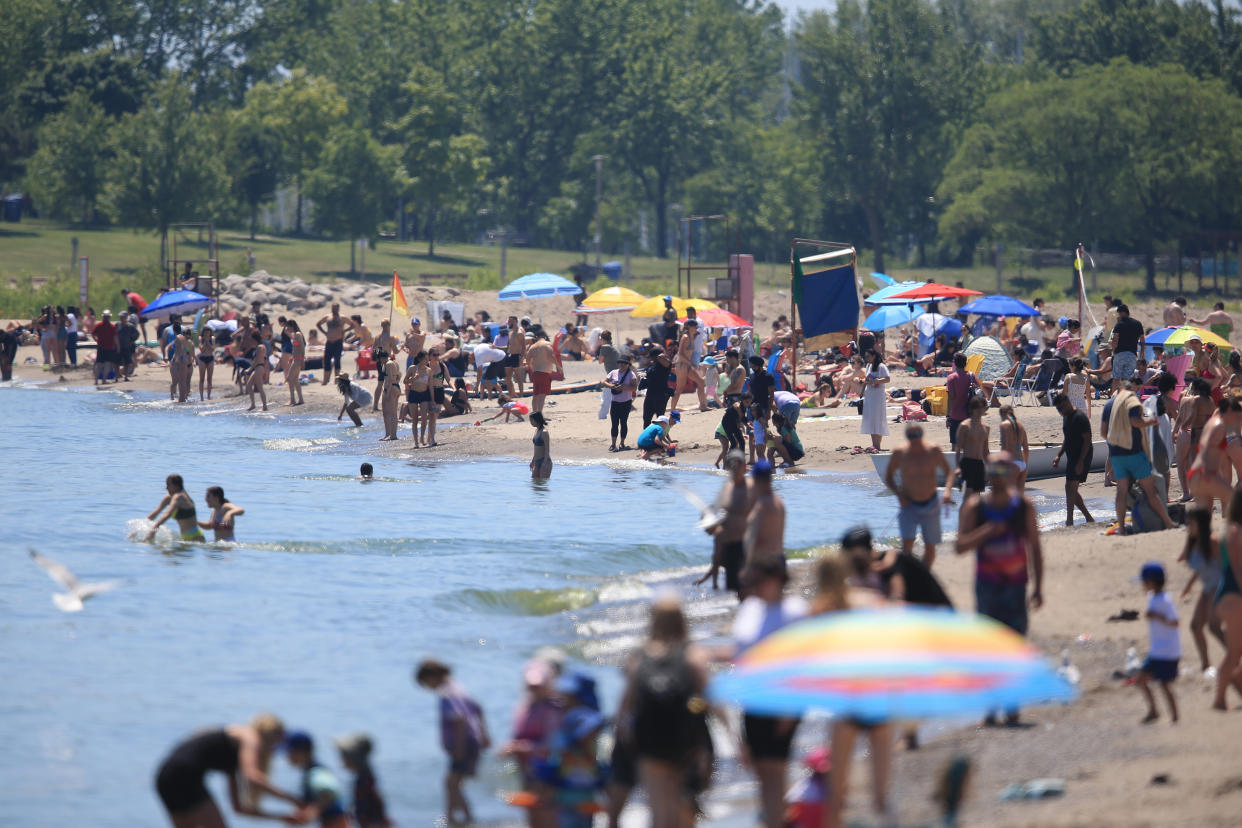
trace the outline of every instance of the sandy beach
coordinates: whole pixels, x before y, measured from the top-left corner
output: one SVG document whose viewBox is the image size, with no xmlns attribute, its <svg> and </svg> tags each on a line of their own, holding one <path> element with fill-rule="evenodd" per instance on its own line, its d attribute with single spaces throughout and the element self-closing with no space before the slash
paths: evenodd
<svg viewBox="0 0 1242 828">
<path fill-rule="evenodd" d="M 1128 537 L 1104 536 L 1101 531 L 1113 517 L 1111 507 L 1095 515 L 1101 523 L 1045 532 L 1045 606 L 1031 617 L 1031 639 L 1053 658 L 1065 650 L 1082 675 L 1080 700 L 1068 707 L 1031 710 L 1022 729 L 961 728 L 940 734 L 915 753 L 898 753 L 893 779 L 901 824 L 930 822 L 936 812 L 930 797 L 938 770 L 957 752 L 970 755 L 975 771 L 963 825 L 1236 825 L 1242 802 L 1242 773 L 1233 762 L 1242 721 L 1238 714 L 1210 711 L 1212 685 L 1202 679 L 1187 625 L 1194 599 L 1176 603 L 1181 614 L 1182 665 L 1193 669 L 1176 683 L 1182 721 L 1139 725 L 1145 709 L 1139 691 L 1112 677 L 1131 646 L 1144 654 L 1148 636 L 1145 621 L 1113 623 L 1106 619 L 1123 609 L 1143 610 L 1146 600 L 1141 586 L 1131 581 L 1144 561 L 1160 560 L 1169 572 L 1169 590 L 1176 599 L 1190 574 L 1177 560 L 1185 536 L 1179 530 Z M 476 414 L 440 420 L 439 447 L 413 449 L 406 424 L 397 443 L 374 442 L 375 458 L 417 456 L 419 460 L 529 456 L 531 427 L 522 423 L 472 425 L 497 411 L 495 402 L 474 402 Z M 547 405 L 553 459 L 608 461 L 608 423 L 598 418 L 598 392 L 551 396 Z M 866 445 L 852 408 L 841 407 L 828 419 L 798 423 L 807 458 L 799 465 L 807 470 L 855 473 L 872 472 L 871 456 L 838 449 Z M 465 302 L 468 313 L 485 309 L 495 318 L 540 314 L 548 328 L 572 319 L 571 299 L 499 303 L 494 296 L 439 288 L 406 288 L 412 310 L 421 316 L 422 299 L 450 299 Z M 699 413 L 687 396 L 683 422 L 674 429 L 678 465 L 710 466 L 720 448 L 713 435 L 720 412 Z M 336 415 L 343 400 L 333 385 L 323 386 L 316 380 L 304 386 L 306 407 L 288 410 L 286 388 L 268 387 L 270 416 L 291 412 Z M 973 557 L 955 556 L 947 549 L 938 556 L 935 571 L 959 607 L 973 608 Z M 1048 777 L 1066 780 L 1065 796 L 1040 801 L 998 802 L 998 794 L 1009 783 Z M 21 347 L 13 373 L 16 380 L 92 385 L 89 369 L 44 371 L 39 364 L 22 364 L 38 347 Z M 1032 445 L 1061 442 L 1061 418 L 1053 408 L 1018 407 Z M 756 331 L 766 335 L 778 313 L 788 313 L 788 295 L 768 291 L 756 299 Z M 374 291 L 352 304 L 342 297 L 342 314 L 359 313 L 374 333 L 389 310 Z M 143 365 L 125 390 L 167 394 L 169 374 L 163 365 Z M 646 321 L 615 314 L 592 319 L 623 341 L 643 337 Z M 866 825 L 866 769 L 858 764 L 850 815 Z M 565 361 L 566 383 L 602 379 L 600 364 Z M 1147 326 L 1159 326 L 1160 305 L 1133 305 L 1132 314 Z M 1088 501 L 1113 498 L 1097 473 L 1082 490 Z M 235 395 L 227 366 L 216 366 L 215 397 Z M 894 373 L 893 388 L 912 388 L 943 382 Z M 945 447 L 948 442 L 943 417 L 930 417 L 927 435 Z M 288 310 L 307 331 L 325 312 Z M 381 437 L 379 415 L 365 413 L 363 431 Z M 1057 496 L 1063 490 L 1060 479 L 1030 484 Z M 885 450 L 900 441 L 900 424 L 891 423 Z M 1077 311 L 1069 303 L 1049 303 L 1053 316 Z M 641 428 L 641 413 L 631 416 L 631 444 Z M 285 306 L 263 308 L 273 318 L 285 313 Z M 188 406 L 198 405 L 196 373 Z M 397 316 L 393 331 L 402 332 L 409 323 Z M 354 373 L 353 355 L 346 352 L 345 370 Z M 236 413 L 243 414 L 249 400 L 239 396 Z M 1101 405 L 1094 407 L 1093 427 L 1098 428 Z M 1220 659 L 1220 647 L 1212 640 L 1212 660 Z M 1169 497 L 1182 494 L 1173 479 Z"/>
</svg>

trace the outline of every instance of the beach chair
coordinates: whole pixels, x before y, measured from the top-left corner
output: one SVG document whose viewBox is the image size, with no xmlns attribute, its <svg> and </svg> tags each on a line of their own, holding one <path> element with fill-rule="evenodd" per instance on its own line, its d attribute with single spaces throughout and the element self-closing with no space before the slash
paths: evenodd
<svg viewBox="0 0 1242 828">
<path fill-rule="evenodd" d="M 1018 362 L 1012 378 L 998 377 L 993 381 L 992 395 L 989 399 L 989 405 L 994 401 L 1001 391 L 1005 391 L 1011 398 L 1014 405 L 1021 405 L 1021 397 L 1022 383 L 1026 369 L 1030 363 L 1030 356 L 1024 353 Z"/>
<path fill-rule="evenodd" d="M 1177 382 L 1175 389 L 1169 395 L 1174 401 L 1180 401 L 1180 398 L 1186 387 L 1185 375 L 1193 361 L 1193 353 L 1187 353 L 1169 359 L 1166 364 L 1166 372 L 1174 376 Z"/>
<path fill-rule="evenodd" d="M 1048 358 L 1041 363 L 1038 372 L 1035 377 L 1023 379 L 1019 394 L 1026 392 L 1030 393 L 1034 405 L 1038 406 L 1044 404 L 1039 401 L 1038 394 L 1043 393 L 1047 394 L 1052 386 L 1053 379 L 1060 367 L 1061 360 L 1054 358 Z"/>
<path fill-rule="evenodd" d="M 977 374 L 981 368 L 985 358 L 985 354 L 981 353 L 976 353 L 967 357 L 967 361 L 965 369 L 967 373 L 973 374 Z"/>
</svg>

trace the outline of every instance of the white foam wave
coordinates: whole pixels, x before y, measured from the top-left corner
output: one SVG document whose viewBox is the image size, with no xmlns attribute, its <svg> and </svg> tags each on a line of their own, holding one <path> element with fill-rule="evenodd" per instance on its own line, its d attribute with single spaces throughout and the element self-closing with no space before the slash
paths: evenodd
<svg viewBox="0 0 1242 828">
<path fill-rule="evenodd" d="M 127 520 L 126 531 L 126 538 L 131 541 L 138 542 L 148 542 L 148 538 L 155 525 L 154 521 L 144 518 Z M 163 524 L 156 531 L 155 535 L 149 542 L 161 545 L 172 543 L 178 541 L 179 537 L 167 524 Z"/>
<path fill-rule="evenodd" d="M 333 445 L 341 444 L 343 442 L 336 438 L 317 438 L 313 439 L 297 438 L 277 438 L 263 441 L 263 449 L 268 450 L 295 451 L 305 452 L 319 451 Z"/>
</svg>

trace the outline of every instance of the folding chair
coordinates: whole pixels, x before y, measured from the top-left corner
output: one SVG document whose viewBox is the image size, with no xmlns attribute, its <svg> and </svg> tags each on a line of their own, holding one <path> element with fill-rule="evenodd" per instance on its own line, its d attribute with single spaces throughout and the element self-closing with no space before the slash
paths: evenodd
<svg viewBox="0 0 1242 828">
<path fill-rule="evenodd" d="M 1040 366 L 1037 375 L 1033 378 L 1023 380 L 1022 391 L 1029 391 L 1036 406 L 1042 405 L 1038 399 L 1038 393 L 1049 393 L 1052 386 L 1053 379 L 1060 367 L 1061 360 L 1054 358 L 1050 358 L 1043 361 Z"/>
<path fill-rule="evenodd" d="M 1002 390 L 1006 391 L 1015 405 L 1021 405 L 1021 398 L 1022 382 L 1026 369 L 1030 363 L 1029 355 L 1024 353 L 1017 363 L 1013 377 L 998 377 L 993 382 L 992 394 L 989 400 L 989 405 L 993 402 Z"/>
</svg>

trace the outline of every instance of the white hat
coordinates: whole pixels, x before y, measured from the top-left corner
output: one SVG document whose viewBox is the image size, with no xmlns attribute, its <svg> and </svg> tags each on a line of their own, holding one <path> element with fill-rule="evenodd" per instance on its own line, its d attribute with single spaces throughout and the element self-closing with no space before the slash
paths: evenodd
<svg viewBox="0 0 1242 828">
<path fill-rule="evenodd" d="M 105 316 L 111 316 L 112 314 L 111 310 L 109 309 L 105 309 L 102 315 Z"/>
<path fill-rule="evenodd" d="M 1191 342 L 1198 342 L 1202 345 L 1202 340 L 1200 335 L 1191 333 L 1186 339 L 1187 345 Z"/>
<path fill-rule="evenodd" d="M 669 417 L 666 415 L 661 415 L 655 419 L 655 422 L 665 424 L 669 423 Z"/>
</svg>

